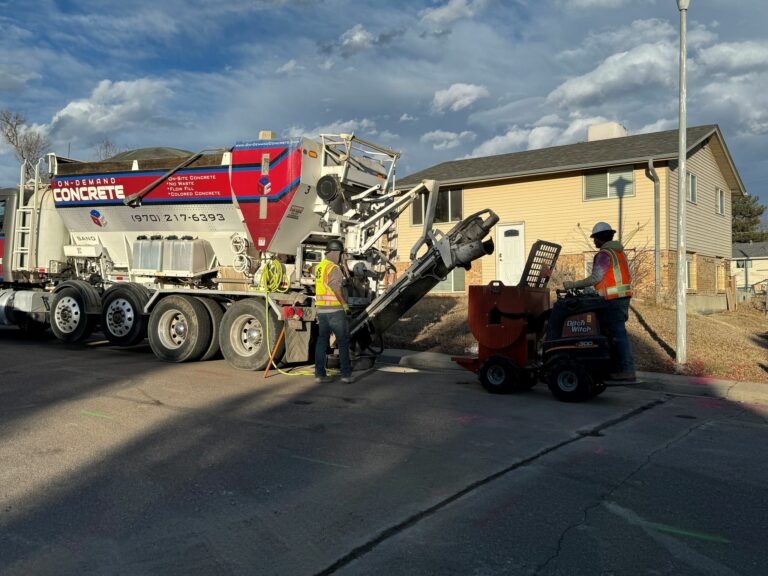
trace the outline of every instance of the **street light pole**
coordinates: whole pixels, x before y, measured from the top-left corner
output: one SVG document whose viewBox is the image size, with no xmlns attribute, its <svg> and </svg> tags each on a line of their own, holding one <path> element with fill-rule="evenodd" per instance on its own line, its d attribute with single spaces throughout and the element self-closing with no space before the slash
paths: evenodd
<svg viewBox="0 0 768 576">
<path fill-rule="evenodd" d="M 677 248 L 677 321 L 676 360 L 677 368 L 681 369 L 687 360 L 686 323 L 687 266 L 686 241 L 686 211 L 688 179 L 686 161 L 687 152 L 686 99 L 686 20 L 689 0 L 677 0 L 680 17 L 679 109 L 678 191 Z"/>
</svg>

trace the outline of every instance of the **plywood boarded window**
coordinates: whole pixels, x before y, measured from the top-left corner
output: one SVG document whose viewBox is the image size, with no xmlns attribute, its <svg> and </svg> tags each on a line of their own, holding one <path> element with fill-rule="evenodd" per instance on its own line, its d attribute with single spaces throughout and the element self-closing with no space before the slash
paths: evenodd
<svg viewBox="0 0 768 576">
<path fill-rule="evenodd" d="M 586 172 L 584 175 L 584 200 L 593 200 L 611 198 L 623 198 L 635 195 L 634 186 L 634 173 L 632 165 L 623 167 L 618 167 L 605 170 Z"/>
</svg>

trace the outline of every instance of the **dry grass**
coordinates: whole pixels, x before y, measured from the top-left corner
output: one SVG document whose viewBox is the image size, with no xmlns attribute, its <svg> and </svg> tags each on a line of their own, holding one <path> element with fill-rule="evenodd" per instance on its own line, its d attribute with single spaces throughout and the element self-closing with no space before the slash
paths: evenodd
<svg viewBox="0 0 768 576">
<path fill-rule="evenodd" d="M 688 374 L 718 378 L 768 383 L 768 318 L 756 307 L 742 304 L 737 311 L 707 315 L 690 314 L 687 318 Z M 384 335 L 387 347 L 421 350 L 463 355 L 476 343 L 467 326 L 467 297 L 434 296 L 426 298 L 419 302 Z M 675 373 L 674 352 L 676 341 L 676 315 L 674 310 L 635 300 L 627 327 L 631 337 L 638 370 Z"/>
</svg>

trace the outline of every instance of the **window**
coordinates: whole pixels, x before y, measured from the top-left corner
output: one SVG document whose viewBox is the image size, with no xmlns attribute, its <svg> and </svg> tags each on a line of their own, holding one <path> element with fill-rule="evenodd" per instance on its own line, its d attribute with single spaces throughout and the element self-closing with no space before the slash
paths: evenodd
<svg viewBox="0 0 768 576">
<path fill-rule="evenodd" d="M 457 222 L 463 219 L 463 209 L 462 205 L 463 195 L 462 189 L 441 189 L 438 193 L 438 198 L 435 212 L 434 223 L 442 223 Z M 412 204 L 412 225 L 423 225 L 428 199 L 428 194 L 423 194 Z"/>
<path fill-rule="evenodd" d="M 737 259 L 736 264 L 737 269 L 752 268 L 752 261 L 750 260 L 738 260 Z"/>
<path fill-rule="evenodd" d="M 2 232 L 3 228 L 4 220 L 5 206 L 6 200 L 4 199 L 0 199 L 0 232 Z M 2 256 L 2 254 L 0 254 L 0 259 Z"/>
<path fill-rule="evenodd" d="M 717 187 L 716 191 L 717 213 L 724 216 L 725 210 L 725 194 L 723 190 Z"/>
<path fill-rule="evenodd" d="M 432 290 L 432 292 L 442 293 L 455 292 L 464 292 L 465 288 L 465 268 L 458 267 L 453 270 L 447 277 L 436 285 Z"/>
<path fill-rule="evenodd" d="M 621 198 L 635 195 L 634 190 L 634 174 L 633 167 L 629 166 L 612 168 L 607 171 L 602 171 L 588 172 L 584 174 L 584 200 L 592 200 L 610 198 Z"/>
<path fill-rule="evenodd" d="M 697 203 L 697 178 L 695 174 L 688 172 L 688 201 L 693 203 Z"/>
</svg>

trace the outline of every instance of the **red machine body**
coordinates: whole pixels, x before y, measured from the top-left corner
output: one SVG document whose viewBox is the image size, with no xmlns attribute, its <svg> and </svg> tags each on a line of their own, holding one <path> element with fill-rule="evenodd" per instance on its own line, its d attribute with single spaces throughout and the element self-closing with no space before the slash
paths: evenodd
<svg viewBox="0 0 768 576">
<path fill-rule="evenodd" d="M 468 297 L 468 323 L 471 331 L 478 343 L 478 355 L 474 357 L 453 357 L 454 361 L 465 368 L 479 374 L 481 382 L 488 391 L 495 393 L 506 393 L 516 389 L 529 388 L 536 383 L 540 364 L 539 345 L 543 340 L 544 325 L 550 305 L 550 295 L 547 287 L 550 273 L 556 263 L 561 247 L 555 244 L 539 240 L 532 247 L 519 284 L 515 286 L 505 286 L 501 281 L 492 281 L 488 286 L 470 286 Z"/>
<path fill-rule="evenodd" d="M 478 343 L 478 357 L 458 357 L 453 359 L 460 365 L 474 372 L 478 371 L 485 360 L 492 355 L 503 355 L 509 357 L 518 367 L 525 368 L 536 360 L 537 333 L 543 328 L 536 320 L 550 308 L 549 289 L 532 287 L 526 285 L 506 286 L 499 281 L 493 281 L 485 286 L 478 285 L 469 287 L 468 314 L 468 323 L 471 331 Z"/>
</svg>

